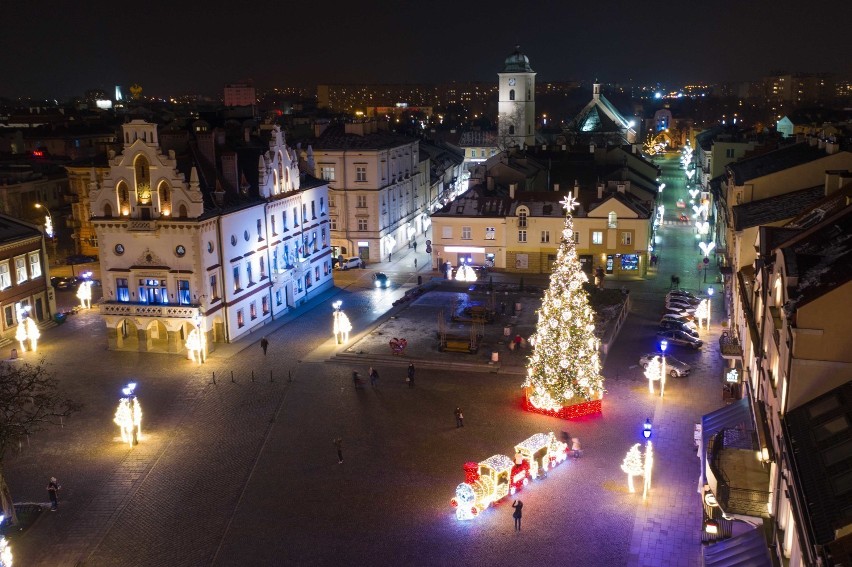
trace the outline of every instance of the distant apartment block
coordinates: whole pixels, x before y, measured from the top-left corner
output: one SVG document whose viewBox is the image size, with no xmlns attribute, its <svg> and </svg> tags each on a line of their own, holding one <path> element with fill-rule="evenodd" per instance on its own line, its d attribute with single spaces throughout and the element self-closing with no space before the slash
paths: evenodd
<svg viewBox="0 0 852 567">
<path fill-rule="evenodd" d="M 252 82 L 244 82 L 242 83 L 226 84 L 224 88 L 224 104 L 226 107 L 247 106 L 255 105 L 257 99 L 256 90 Z"/>
</svg>

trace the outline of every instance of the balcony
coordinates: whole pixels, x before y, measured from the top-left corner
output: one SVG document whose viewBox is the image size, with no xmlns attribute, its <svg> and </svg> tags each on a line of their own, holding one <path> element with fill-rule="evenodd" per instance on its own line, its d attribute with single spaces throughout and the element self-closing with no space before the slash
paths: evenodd
<svg viewBox="0 0 852 567">
<path fill-rule="evenodd" d="M 195 319 L 196 315 L 200 315 L 200 306 L 163 304 L 159 305 L 111 301 L 100 304 L 100 312 L 102 316 L 139 317 L 172 318 L 178 318 L 191 320 Z"/>
<path fill-rule="evenodd" d="M 763 518 L 768 517 L 769 490 L 769 470 L 758 458 L 759 451 L 756 432 L 738 428 L 727 428 L 721 430 L 711 438 L 707 447 L 707 481 L 721 508 L 728 515 L 734 515 Z"/>
<path fill-rule="evenodd" d="M 157 229 L 157 221 L 153 220 L 141 220 L 136 219 L 128 221 L 128 231 L 149 232 L 155 232 Z"/>
<path fill-rule="evenodd" d="M 722 357 L 728 360 L 742 360 L 743 356 L 743 349 L 739 339 L 728 331 L 723 332 L 719 340 L 720 350 Z"/>
</svg>

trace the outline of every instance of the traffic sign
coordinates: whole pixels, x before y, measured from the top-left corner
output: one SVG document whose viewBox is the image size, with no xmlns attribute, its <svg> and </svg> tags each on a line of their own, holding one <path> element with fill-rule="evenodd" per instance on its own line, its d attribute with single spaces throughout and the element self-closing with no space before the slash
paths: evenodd
<svg viewBox="0 0 852 567">
<path fill-rule="evenodd" d="M 705 265 L 709 264 L 709 259 L 708 257 L 704 257 L 703 262 Z"/>
</svg>

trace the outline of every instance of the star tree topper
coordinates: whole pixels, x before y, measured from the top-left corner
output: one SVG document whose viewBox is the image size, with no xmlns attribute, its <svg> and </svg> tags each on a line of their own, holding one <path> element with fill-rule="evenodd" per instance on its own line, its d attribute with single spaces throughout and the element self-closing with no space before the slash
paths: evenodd
<svg viewBox="0 0 852 567">
<path fill-rule="evenodd" d="M 572 214 L 574 208 L 576 208 L 579 204 L 574 198 L 572 194 L 569 193 L 560 203 L 566 210 L 566 215 Z"/>
</svg>

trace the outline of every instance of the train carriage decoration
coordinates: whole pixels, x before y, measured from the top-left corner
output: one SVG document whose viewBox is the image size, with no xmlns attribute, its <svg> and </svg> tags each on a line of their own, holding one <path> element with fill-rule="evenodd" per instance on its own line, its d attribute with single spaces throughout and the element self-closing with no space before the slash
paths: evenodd
<svg viewBox="0 0 852 567">
<path fill-rule="evenodd" d="M 465 481 L 457 486 L 451 506 L 455 508 L 457 520 L 471 520 L 492 504 L 509 495 L 513 495 L 527 485 L 531 480 L 543 477 L 547 471 L 567 458 L 568 448 L 565 442 L 558 441 L 552 433 L 538 433 L 516 445 L 514 460 L 505 455 L 495 455 L 479 463 L 469 462 L 464 464 Z"/>
</svg>

